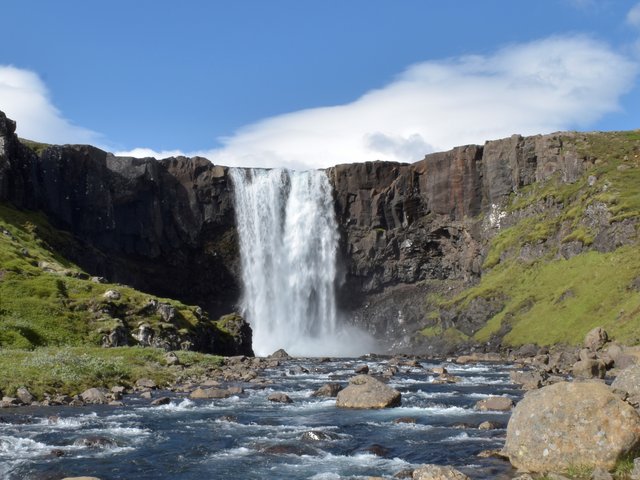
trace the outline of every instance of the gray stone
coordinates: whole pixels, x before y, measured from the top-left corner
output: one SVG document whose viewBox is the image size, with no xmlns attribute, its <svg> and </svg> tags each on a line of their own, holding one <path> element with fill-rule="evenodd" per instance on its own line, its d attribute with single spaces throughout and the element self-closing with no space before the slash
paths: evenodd
<svg viewBox="0 0 640 480">
<path fill-rule="evenodd" d="M 572 373 L 575 378 L 580 379 L 604 378 L 606 374 L 606 367 L 603 361 L 599 360 L 580 360 L 574 364 L 572 369 Z"/>
<path fill-rule="evenodd" d="M 222 399 L 230 397 L 232 394 L 229 390 L 225 389 L 215 388 L 198 388 L 190 394 L 190 399 Z"/>
<path fill-rule="evenodd" d="M 360 408 L 369 409 L 395 407 L 401 405 L 401 394 L 396 390 L 388 386 L 376 379 L 368 375 L 359 375 L 351 379 L 348 386 L 339 392 L 336 398 L 336 406 L 343 408 Z"/>
<path fill-rule="evenodd" d="M 287 395 L 283 393 L 273 393 L 268 396 L 268 400 L 271 402 L 282 403 L 287 403 L 285 404 L 293 403 L 293 400 Z"/>
<path fill-rule="evenodd" d="M 590 350 L 595 351 L 600 349 L 607 343 L 608 339 L 608 335 L 606 331 L 601 327 L 596 327 L 587 333 L 584 340 L 584 347 Z"/>
<path fill-rule="evenodd" d="M 27 388 L 23 387 L 19 387 L 16 392 L 16 396 L 20 401 L 22 403 L 26 405 L 27 405 L 31 404 L 34 400 L 34 399 L 33 395 L 29 392 Z"/>
<path fill-rule="evenodd" d="M 342 386 L 338 383 L 330 382 L 325 384 L 316 390 L 312 395 L 314 397 L 336 397 L 342 388 Z"/>
<path fill-rule="evenodd" d="M 626 392 L 630 396 L 636 396 L 640 395 L 640 365 L 633 365 L 621 371 L 610 386 L 614 389 Z"/>
<path fill-rule="evenodd" d="M 278 349 L 278 350 L 272 353 L 269 357 L 269 358 L 274 359 L 286 359 L 290 358 L 289 354 L 283 349 Z"/>
<path fill-rule="evenodd" d="M 514 406 L 513 400 L 507 397 L 499 396 L 492 396 L 480 400 L 476 403 L 475 408 L 481 411 L 510 411 Z"/>
<path fill-rule="evenodd" d="M 80 396 L 83 402 L 89 404 L 105 404 L 109 403 L 109 399 L 107 395 L 109 393 L 107 389 L 101 388 L 91 388 L 84 391 Z"/>
<path fill-rule="evenodd" d="M 504 450 L 515 468 L 535 472 L 565 471 L 572 466 L 580 465 L 610 469 L 615 467 L 617 460 L 640 445 L 640 417 L 635 409 L 614 395 L 609 387 L 597 381 L 571 383 L 563 382 L 529 392 L 515 407 L 507 427 L 507 436 Z"/>
<path fill-rule="evenodd" d="M 141 378 L 136 381 L 135 386 L 140 389 L 156 389 L 157 385 L 155 381 L 151 379 L 145 378 Z"/>
<path fill-rule="evenodd" d="M 107 300 L 112 301 L 116 301 L 120 299 L 121 297 L 121 293 L 116 290 L 111 289 L 104 292 L 103 297 Z"/>
<path fill-rule="evenodd" d="M 413 480 L 469 480 L 469 477 L 450 466 L 428 465 L 424 465 L 417 468 L 413 471 Z"/>
</svg>

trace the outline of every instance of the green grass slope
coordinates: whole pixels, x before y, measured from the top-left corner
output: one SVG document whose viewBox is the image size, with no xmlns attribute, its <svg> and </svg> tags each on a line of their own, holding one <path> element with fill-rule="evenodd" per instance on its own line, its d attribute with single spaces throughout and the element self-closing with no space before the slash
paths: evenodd
<svg viewBox="0 0 640 480">
<path fill-rule="evenodd" d="M 558 343 L 579 344 L 590 329 L 602 325 L 615 340 L 627 344 L 640 344 L 640 245 L 637 240 L 640 223 L 640 131 L 567 135 L 563 143 L 591 161 L 592 166 L 575 183 L 564 183 L 557 177 L 525 187 L 511 197 L 503 212 L 513 220 L 508 228 L 502 228 L 488 243 L 481 279 L 476 285 L 448 298 L 437 299 L 427 317 L 433 319 L 421 333 L 428 337 L 438 333 L 440 312 L 463 312 L 476 300 L 480 299 L 499 304 L 503 307 L 469 337 L 472 341 L 486 342 L 498 336 L 502 344 L 515 346 L 527 343 L 546 345 Z M 562 249 L 570 244 L 579 246 L 580 254 L 562 255 Z M 609 248 L 596 247 L 595 242 L 608 236 L 613 245 Z M 617 244 L 612 240 L 621 231 L 626 232 Z"/>
<path fill-rule="evenodd" d="M 143 322 L 156 331 L 171 330 L 179 334 L 187 334 L 199 328 L 213 329 L 223 342 L 227 340 L 228 315 L 219 321 L 210 320 L 196 308 L 170 299 L 160 299 L 126 286 L 99 282 L 58 254 L 53 246 L 65 244 L 74 248 L 82 248 L 71 235 L 53 228 L 41 213 L 18 210 L 6 204 L 0 204 L 0 393 L 11 396 L 19 386 L 25 386 L 40 399 L 46 393 L 76 394 L 89 387 L 120 385 L 130 385 L 140 377 L 151 377 L 160 384 L 187 376 L 196 376 L 209 368 L 215 368 L 221 364 L 221 357 L 186 351 L 178 352 L 182 368 L 167 367 L 163 349 L 136 346 L 134 340 L 131 347 L 105 348 L 100 347 L 104 335 L 120 324 L 133 329 Z M 157 311 L 148 308 L 149 302 L 156 302 L 172 306 L 176 313 L 169 324 Z M 105 299 L 104 292 L 114 289 L 121 294 L 119 299 Z"/>
</svg>

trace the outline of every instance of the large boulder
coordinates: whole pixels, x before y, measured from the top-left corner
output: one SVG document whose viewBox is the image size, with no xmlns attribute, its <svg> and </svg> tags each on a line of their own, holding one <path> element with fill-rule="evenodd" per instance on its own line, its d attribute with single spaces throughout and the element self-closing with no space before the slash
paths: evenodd
<svg viewBox="0 0 640 480">
<path fill-rule="evenodd" d="M 349 385 L 338 393 L 336 399 L 336 406 L 344 408 L 360 408 L 369 409 L 395 407 L 401 405 L 401 393 L 378 380 L 368 375 L 358 375 L 350 380 Z"/>
<path fill-rule="evenodd" d="M 469 477 L 457 470 L 449 466 L 430 465 L 424 465 L 414 470 L 412 475 L 413 480 L 469 480 Z"/>
<path fill-rule="evenodd" d="M 640 416 L 630 405 L 620 399 L 602 382 L 591 381 L 571 383 L 562 382 L 529 392 L 516 406 L 507 427 L 507 435 L 504 451 L 515 468 L 537 472 L 564 471 L 573 466 L 580 465 L 612 469 L 621 457 L 640 446 Z"/>
<path fill-rule="evenodd" d="M 640 395 L 640 365 L 633 365 L 621 371 L 620 374 L 616 377 L 611 386 L 614 389 L 623 391 L 629 394 L 629 396 L 636 396 Z"/>
</svg>

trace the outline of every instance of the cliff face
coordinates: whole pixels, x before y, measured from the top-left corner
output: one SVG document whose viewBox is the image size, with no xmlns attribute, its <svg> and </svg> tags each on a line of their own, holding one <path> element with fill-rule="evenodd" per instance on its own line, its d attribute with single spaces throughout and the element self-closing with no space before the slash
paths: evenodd
<svg viewBox="0 0 640 480">
<path fill-rule="evenodd" d="M 344 282 L 341 292 L 342 305 L 352 313 L 358 323 L 373 332 L 378 338 L 391 338 L 395 348 L 411 346 L 418 328 L 425 326 L 425 317 L 432 307 L 428 303 L 428 294 L 446 295 L 477 283 L 481 276 L 489 242 L 511 216 L 503 210 L 511 197 L 524 187 L 558 177 L 562 183 L 574 183 L 593 162 L 586 156 L 578 154 L 575 144 L 564 144 L 560 135 L 546 135 L 524 138 L 519 136 L 488 142 L 483 146 L 463 146 L 447 152 L 431 154 L 413 165 L 381 162 L 336 166 L 329 170 L 336 192 L 336 210 L 342 233 L 342 254 L 344 269 Z M 468 334 L 473 334 L 496 310 L 490 306 L 482 305 L 470 309 L 471 319 L 457 318 L 455 324 L 469 322 Z"/>
<path fill-rule="evenodd" d="M 119 158 L 90 146 L 67 145 L 46 147 L 38 155 L 20 143 L 13 133 L 15 124 L 0 114 L 0 201 L 8 201 L 21 208 L 42 210 L 57 227 L 71 232 L 86 243 L 86 248 L 68 250 L 65 245 L 55 245 L 63 254 L 91 273 L 162 296 L 180 299 L 188 303 L 201 305 L 215 317 L 231 312 L 239 294 L 237 240 L 235 234 L 233 209 L 226 170 L 202 158 L 179 158 L 160 161 L 149 159 Z"/>
<path fill-rule="evenodd" d="M 483 282 L 487 274 L 514 259 L 526 262 L 570 258 L 588 250 L 608 251 L 637 242 L 637 217 L 615 218 L 606 202 L 589 202 L 576 206 L 581 194 L 599 195 L 608 188 L 605 172 L 591 176 L 585 172 L 600 168 L 605 154 L 589 134 L 566 133 L 526 137 L 517 136 L 429 155 L 414 164 L 379 162 L 336 166 L 327 170 L 334 189 L 336 214 L 341 234 L 339 302 L 346 315 L 394 348 L 425 348 L 420 342 L 428 338 L 429 348 L 449 348 L 451 340 L 476 342 L 476 334 L 508 307 L 506 296 L 481 294 L 458 301 L 461 295 Z M 90 146 L 52 146 L 28 149 L 14 135 L 15 124 L 0 114 L 0 200 L 25 208 L 42 210 L 56 225 L 73 233 L 86 243 L 86 249 L 63 252 L 88 271 L 137 288 L 204 307 L 215 317 L 233 310 L 239 296 L 239 263 L 230 180 L 226 169 L 201 158 L 172 158 L 166 160 L 119 158 Z M 640 150 L 634 136 L 627 147 L 631 153 Z M 500 339 L 511 327 L 491 331 Z"/>
</svg>

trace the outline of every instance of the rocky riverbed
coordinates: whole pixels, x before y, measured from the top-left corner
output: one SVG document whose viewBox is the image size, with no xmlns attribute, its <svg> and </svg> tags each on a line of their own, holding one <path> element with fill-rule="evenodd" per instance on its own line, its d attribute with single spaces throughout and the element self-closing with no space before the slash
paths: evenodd
<svg viewBox="0 0 640 480">
<path fill-rule="evenodd" d="M 640 468 L 634 461 L 640 446 L 640 370 L 638 349 L 609 342 L 606 332 L 598 327 L 587 334 L 583 347 L 538 348 L 532 344 L 504 354 L 477 352 L 445 360 L 414 357 L 292 358 L 281 350 L 266 358 L 227 357 L 222 365 L 165 386 L 143 377 L 131 387 L 91 388 L 74 397 L 52 396 L 36 401 L 27 389 L 18 389 L 15 397 L 4 397 L 0 414 L 0 476 L 7 479 L 58 480 L 82 474 L 105 480 L 113 478 L 236 478 L 335 479 L 344 478 L 491 479 L 577 478 L 598 480 L 639 478 Z M 168 352 L 166 360 L 181 368 L 176 355 Z"/>
<path fill-rule="evenodd" d="M 518 401 L 522 393 L 509 378 L 514 366 L 503 364 L 471 363 L 466 365 L 410 358 L 308 359 L 235 357 L 227 360 L 227 365 L 201 381 L 176 385 L 164 390 L 142 380 L 132 392 L 97 391 L 105 396 L 102 403 L 75 407 L 68 405 L 14 407 L 0 411 L 0 477 L 8 479 L 58 479 L 88 474 L 103 480 L 121 478 L 153 479 L 250 478 L 323 479 L 410 476 L 412 470 L 429 463 L 455 466 L 476 479 L 510 478 L 513 473 L 508 461 L 477 456 L 482 451 L 500 449 L 504 443 L 509 412 L 476 407 L 476 403 L 495 397 Z M 335 397 L 348 386 L 357 371 L 367 378 L 379 378 L 387 388 L 398 392 L 401 397 L 397 407 L 374 409 L 338 408 Z"/>
</svg>

